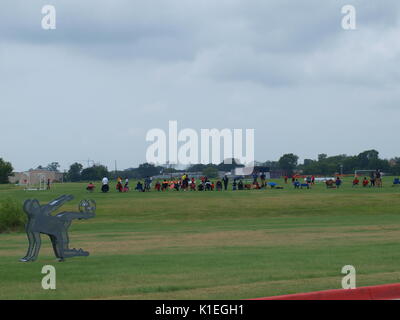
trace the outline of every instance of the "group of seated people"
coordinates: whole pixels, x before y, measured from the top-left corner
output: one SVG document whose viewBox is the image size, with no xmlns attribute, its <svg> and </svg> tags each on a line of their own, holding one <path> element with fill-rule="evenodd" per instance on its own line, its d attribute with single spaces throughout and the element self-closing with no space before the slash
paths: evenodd
<svg viewBox="0 0 400 320">
<path fill-rule="evenodd" d="M 358 177 L 355 177 L 352 184 L 353 187 L 360 185 L 360 181 Z M 365 176 L 362 182 L 362 185 L 363 187 L 367 187 L 370 183 L 370 182 Z"/>
<path fill-rule="evenodd" d="M 156 191 L 161 192 L 169 190 L 180 191 L 222 191 L 224 188 L 224 183 L 220 180 L 215 181 L 217 182 L 212 181 L 206 177 L 202 177 L 198 184 L 194 178 L 192 178 L 185 182 L 185 180 L 178 180 L 168 181 L 164 179 L 163 182 L 157 181 L 154 188 Z M 274 182 L 267 183 L 264 181 L 260 184 L 257 180 L 250 184 L 246 184 L 240 179 L 235 179 L 232 183 L 232 191 L 241 190 L 258 190 L 269 187 L 279 189 L 279 186 Z M 141 183 L 138 183 L 138 190 L 141 191 Z M 225 185 L 228 185 L 227 181 Z"/>
<path fill-rule="evenodd" d="M 211 181 L 206 177 L 200 182 L 202 183 L 197 184 L 194 178 L 187 180 L 177 180 L 169 181 L 165 180 L 161 182 L 157 181 L 154 188 L 156 191 L 161 192 L 169 190 L 181 191 L 223 191 L 223 186 L 222 181 L 219 180 L 215 183 Z"/>
<path fill-rule="evenodd" d="M 129 190 L 129 181 L 126 177 L 124 185 L 122 183 L 122 178 L 119 177 L 117 180 L 116 189 L 119 192 L 128 192 Z M 107 177 L 104 177 L 102 180 L 102 185 L 101 190 L 104 194 L 105 193 L 109 192 L 110 187 L 109 186 L 109 181 Z M 96 186 L 91 182 L 87 185 L 86 189 L 87 191 L 92 192 L 95 190 Z"/>
<path fill-rule="evenodd" d="M 378 186 L 382 186 L 382 182 L 381 178 L 377 178 L 373 176 L 374 177 L 370 177 L 369 179 L 366 177 L 363 178 L 362 183 L 358 177 L 355 177 L 352 184 L 353 187 L 359 186 L 361 182 L 363 187 L 369 187 L 367 186 L 373 187 Z"/>
<path fill-rule="evenodd" d="M 135 190 L 141 192 L 149 192 L 151 188 L 151 185 L 152 181 L 150 177 L 148 177 L 144 180 L 144 184 L 143 185 L 141 181 L 138 181 L 137 186 L 136 184 Z"/>
<path fill-rule="evenodd" d="M 295 179 L 295 181 L 293 183 L 294 188 L 297 189 L 301 189 L 305 188 L 310 189 L 311 187 L 311 183 L 309 183 L 306 179 L 306 182 L 305 183 L 301 183 L 298 179 Z"/>
</svg>

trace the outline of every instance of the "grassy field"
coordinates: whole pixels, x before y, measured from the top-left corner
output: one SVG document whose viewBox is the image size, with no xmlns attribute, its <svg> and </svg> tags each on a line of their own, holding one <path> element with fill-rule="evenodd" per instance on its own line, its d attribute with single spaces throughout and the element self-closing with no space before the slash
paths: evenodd
<svg viewBox="0 0 400 320">
<path fill-rule="evenodd" d="M 26 253 L 27 241 L 24 233 L 0 234 L 0 299 L 241 299 L 340 288 L 343 266 L 352 265 L 357 269 L 357 286 L 400 282 L 400 188 L 391 187 L 392 178 L 387 178 L 383 189 L 363 188 L 352 188 L 349 179 L 339 190 L 328 190 L 321 184 L 310 190 L 295 190 L 289 185 L 283 190 L 267 190 L 216 192 L 117 193 L 112 189 L 109 194 L 94 193 L 89 195 L 85 189 L 85 184 L 58 184 L 50 191 L 25 191 L 12 186 L 0 186 L 0 199 L 11 197 L 21 202 L 28 198 L 36 198 L 42 201 L 49 201 L 62 194 L 72 194 L 76 198 L 63 208 L 74 210 L 81 199 L 92 198 L 97 202 L 97 215 L 95 219 L 84 221 L 75 221 L 70 229 L 71 247 L 82 248 L 91 252 L 91 256 L 74 258 L 62 263 L 55 261 L 47 235 L 42 237 L 43 243 L 38 261 L 31 263 L 21 263 L 17 260 Z M 55 265 L 57 272 L 57 290 L 43 290 L 41 268 L 47 264 Z"/>
</svg>

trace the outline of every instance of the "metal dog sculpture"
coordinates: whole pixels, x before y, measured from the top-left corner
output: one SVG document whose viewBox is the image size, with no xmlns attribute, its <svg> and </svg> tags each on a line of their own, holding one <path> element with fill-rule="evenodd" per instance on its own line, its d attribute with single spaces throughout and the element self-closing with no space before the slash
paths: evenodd
<svg viewBox="0 0 400 320">
<path fill-rule="evenodd" d="M 24 204 L 23 208 L 28 217 L 28 221 L 26 225 L 26 231 L 29 243 L 29 247 L 26 256 L 19 261 L 24 262 L 34 261 L 37 259 L 41 245 L 41 239 L 40 234 L 45 234 L 50 237 L 55 255 L 59 261 L 65 261 L 63 259 L 78 256 L 88 256 L 89 252 L 84 251 L 81 249 L 69 249 L 69 244 L 68 229 L 74 219 L 89 219 L 95 217 L 96 203 L 92 200 L 84 200 L 79 203 L 79 212 L 62 212 L 52 216 L 51 213 L 57 210 L 65 203 L 73 199 L 72 195 L 64 195 L 56 199 L 45 205 L 40 205 L 38 200 L 26 200 Z"/>
</svg>

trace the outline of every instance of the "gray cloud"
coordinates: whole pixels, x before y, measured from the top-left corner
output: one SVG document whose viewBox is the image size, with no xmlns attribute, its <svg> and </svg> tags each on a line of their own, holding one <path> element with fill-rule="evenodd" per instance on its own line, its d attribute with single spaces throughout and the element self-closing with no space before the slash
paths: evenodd
<svg viewBox="0 0 400 320">
<path fill-rule="evenodd" d="M 40 28 L 41 9 L 48 1 L 3 0 L 0 6 L 0 106 L 2 117 L 0 141 L 0 156 L 12 161 L 18 170 L 58 160 L 65 168 L 73 161 L 89 157 L 111 166 L 116 158 L 122 167 L 130 167 L 144 161 L 146 146 L 145 133 L 153 127 L 167 128 L 168 120 L 178 120 L 180 128 L 256 128 L 256 156 L 258 160 L 273 159 L 285 152 L 295 152 L 304 158 L 313 158 L 319 153 L 356 153 L 368 148 L 376 148 L 388 157 L 398 154 L 393 147 L 397 143 L 392 130 L 399 115 L 398 99 L 400 50 L 398 42 L 400 4 L 396 1 L 351 1 L 357 10 L 358 28 L 355 32 L 341 30 L 341 7 L 350 1 L 262 1 L 258 0 L 188 1 L 175 0 L 150 2 L 121 0 L 102 2 L 91 0 L 52 1 L 57 10 L 57 30 L 45 31 Z M 369 136 L 363 128 L 375 120 L 385 124 Z"/>
</svg>

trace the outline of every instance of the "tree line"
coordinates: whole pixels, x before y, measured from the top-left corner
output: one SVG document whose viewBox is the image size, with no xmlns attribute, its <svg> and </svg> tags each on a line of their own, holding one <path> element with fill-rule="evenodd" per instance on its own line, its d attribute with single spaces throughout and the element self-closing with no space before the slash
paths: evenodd
<svg viewBox="0 0 400 320">
<path fill-rule="evenodd" d="M 266 161 L 261 163 L 257 163 L 258 166 L 268 167 L 273 171 L 279 171 L 284 175 L 290 176 L 295 173 L 300 173 L 308 175 L 331 175 L 339 173 L 347 174 L 351 174 L 358 170 L 374 170 L 378 169 L 387 174 L 398 176 L 400 175 L 400 157 L 396 157 L 391 159 L 383 159 L 379 157 L 379 152 L 375 150 L 367 150 L 356 155 L 350 156 L 343 154 L 341 155 L 329 156 L 325 154 L 319 154 L 317 159 L 305 159 L 303 163 L 299 163 L 299 157 L 292 153 L 285 154 L 276 161 Z M 96 181 L 100 180 L 105 176 L 112 178 L 120 177 L 132 179 L 142 179 L 149 176 L 153 176 L 162 174 L 166 175 L 179 172 L 200 172 L 211 178 L 217 177 L 219 171 L 223 171 L 227 172 L 239 167 L 244 167 L 234 159 L 231 159 L 231 164 L 221 163 L 218 165 L 210 164 L 206 165 L 202 164 L 195 164 L 190 166 L 184 170 L 179 170 L 172 168 L 167 168 L 147 163 L 141 164 L 136 168 L 130 168 L 120 171 L 109 171 L 106 166 L 100 164 L 96 164 L 85 169 L 81 163 L 75 163 L 71 165 L 68 171 L 64 173 L 64 180 L 72 182 L 85 181 Z M 0 183 L 7 183 L 9 175 L 12 175 L 13 169 L 12 164 L 0 158 Z M 59 171 L 60 166 L 57 162 L 53 162 L 45 167 L 40 166 L 36 169 L 43 169 L 53 171 Z"/>
</svg>

